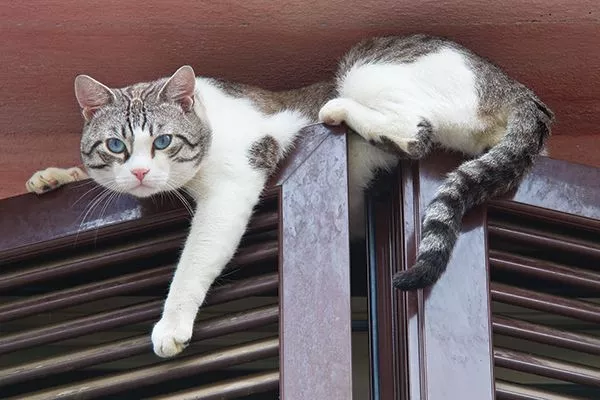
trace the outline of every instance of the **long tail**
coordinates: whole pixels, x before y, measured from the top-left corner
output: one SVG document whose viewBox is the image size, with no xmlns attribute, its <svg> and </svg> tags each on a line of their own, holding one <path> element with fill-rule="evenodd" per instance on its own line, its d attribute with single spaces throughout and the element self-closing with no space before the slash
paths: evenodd
<svg viewBox="0 0 600 400">
<path fill-rule="evenodd" d="M 401 290 L 412 290 L 428 286 L 436 282 L 445 270 L 460 231 L 463 217 L 468 210 L 492 198 L 505 194 L 517 186 L 533 164 L 538 154 L 543 150 L 545 141 L 550 136 L 550 126 L 554 117 L 551 111 L 532 95 L 515 105 L 509 115 L 507 125 L 507 132 L 501 142 L 479 157 L 462 163 L 457 169 L 450 173 L 425 211 L 421 232 L 421 240 L 415 265 L 410 269 L 397 273 L 393 279 L 394 286 Z"/>
</svg>

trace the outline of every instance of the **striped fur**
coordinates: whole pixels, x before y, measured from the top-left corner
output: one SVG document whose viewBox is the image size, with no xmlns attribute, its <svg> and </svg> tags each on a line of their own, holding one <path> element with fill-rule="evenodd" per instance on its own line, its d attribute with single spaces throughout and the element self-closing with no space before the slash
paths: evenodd
<svg viewBox="0 0 600 400">
<path fill-rule="evenodd" d="M 504 194 L 515 188 L 533 164 L 549 135 L 552 118 L 551 111 L 533 98 L 516 104 L 509 115 L 506 135 L 500 143 L 479 157 L 465 162 L 450 174 L 426 209 L 422 225 L 421 238 L 416 263 L 412 268 L 397 273 L 393 278 L 393 283 L 396 288 L 403 290 L 412 290 L 428 286 L 436 282 L 445 270 L 460 231 L 462 219 L 466 211 L 490 199 Z"/>
<path fill-rule="evenodd" d="M 396 288 L 403 290 L 423 288 L 437 281 L 445 269 L 460 231 L 462 218 L 467 210 L 489 199 L 503 194 L 516 187 L 544 147 L 553 117 L 552 112 L 527 88 L 509 77 L 496 66 L 456 43 L 445 39 L 423 35 L 415 35 L 405 38 L 372 38 L 359 43 L 342 59 L 337 79 L 337 97 L 327 102 L 320 110 L 320 119 L 331 124 L 345 123 L 377 148 L 394 151 L 402 157 L 417 159 L 426 157 L 435 146 L 461 152 L 473 158 L 450 174 L 425 212 L 421 232 L 421 240 L 415 266 L 396 275 L 393 281 Z M 390 168 L 383 160 L 376 167 Z"/>
</svg>

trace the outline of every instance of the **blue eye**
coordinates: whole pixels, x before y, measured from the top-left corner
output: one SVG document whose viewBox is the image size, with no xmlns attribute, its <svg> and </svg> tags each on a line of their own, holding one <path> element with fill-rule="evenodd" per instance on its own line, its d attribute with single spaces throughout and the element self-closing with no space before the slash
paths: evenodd
<svg viewBox="0 0 600 400">
<path fill-rule="evenodd" d="M 110 138 L 106 140 L 106 145 L 109 150 L 114 153 L 119 154 L 124 152 L 126 148 L 125 144 L 120 140 L 115 138 Z"/>
<path fill-rule="evenodd" d="M 166 148 L 170 145 L 172 139 L 172 135 L 160 135 L 155 139 L 153 144 L 154 148 L 158 150 L 162 150 Z"/>
</svg>

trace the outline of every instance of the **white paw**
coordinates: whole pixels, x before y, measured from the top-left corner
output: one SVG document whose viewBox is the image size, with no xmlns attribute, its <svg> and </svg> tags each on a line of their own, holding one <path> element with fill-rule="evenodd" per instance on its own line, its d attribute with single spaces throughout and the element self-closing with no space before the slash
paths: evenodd
<svg viewBox="0 0 600 400">
<path fill-rule="evenodd" d="M 77 167 L 67 169 L 50 167 L 44 170 L 38 171 L 32 175 L 32 176 L 26 183 L 26 187 L 29 192 L 40 194 L 53 190 L 67 183 L 82 180 L 88 178 L 87 174 Z"/>
<path fill-rule="evenodd" d="M 155 354 L 163 358 L 173 357 L 182 351 L 188 345 L 192 335 L 193 327 L 193 320 L 187 321 L 179 317 L 163 316 L 159 322 L 154 327 L 152 333 L 152 341 Z"/>
<path fill-rule="evenodd" d="M 345 120 L 347 113 L 344 103 L 344 99 L 337 98 L 329 101 L 320 109 L 319 114 L 319 121 L 324 123 L 328 125 L 339 125 Z"/>
</svg>

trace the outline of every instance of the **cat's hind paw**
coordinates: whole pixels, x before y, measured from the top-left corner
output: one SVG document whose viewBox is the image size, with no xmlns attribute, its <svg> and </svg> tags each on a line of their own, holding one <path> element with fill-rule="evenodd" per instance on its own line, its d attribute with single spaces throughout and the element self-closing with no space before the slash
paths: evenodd
<svg viewBox="0 0 600 400">
<path fill-rule="evenodd" d="M 386 136 L 382 136 L 378 138 L 380 140 L 371 140 L 370 143 L 375 146 L 381 149 L 390 153 L 396 154 L 402 158 L 409 159 L 417 159 L 421 158 L 419 153 L 414 149 L 417 149 L 418 143 L 417 139 L 395 138 L 391 138 Z"/>
<path fill-rule="evenodd" d="M 32 176 L 26 183 L 26 187 L 29 192 L 40 194 L 56 189 L 64 184 L 89 178 L 84 171 L 77 167 L 67 169 L 50 167 L 40 171 L 35 172 Z"/>
<path fill-rule="evenodd" d="M 320 109 L 319 114 L 319 121 L 324 123 L 328 125 L 340 125 L 345 119 L 347 114 L 347 110 L 345 106 L 345 101 L 341 98 L 337 98 L 329 101 Z"/>
<path fill-rule="evenodd" d="M 152 333 L 152 340 L 154 353 L 160 357 L 167 358 L 177 355 L 187 347 L 191 339 L 193 328 L 193 321 L 185 321 L 178 317 L 163 317 L 154 327 Z"/>
</svg>

